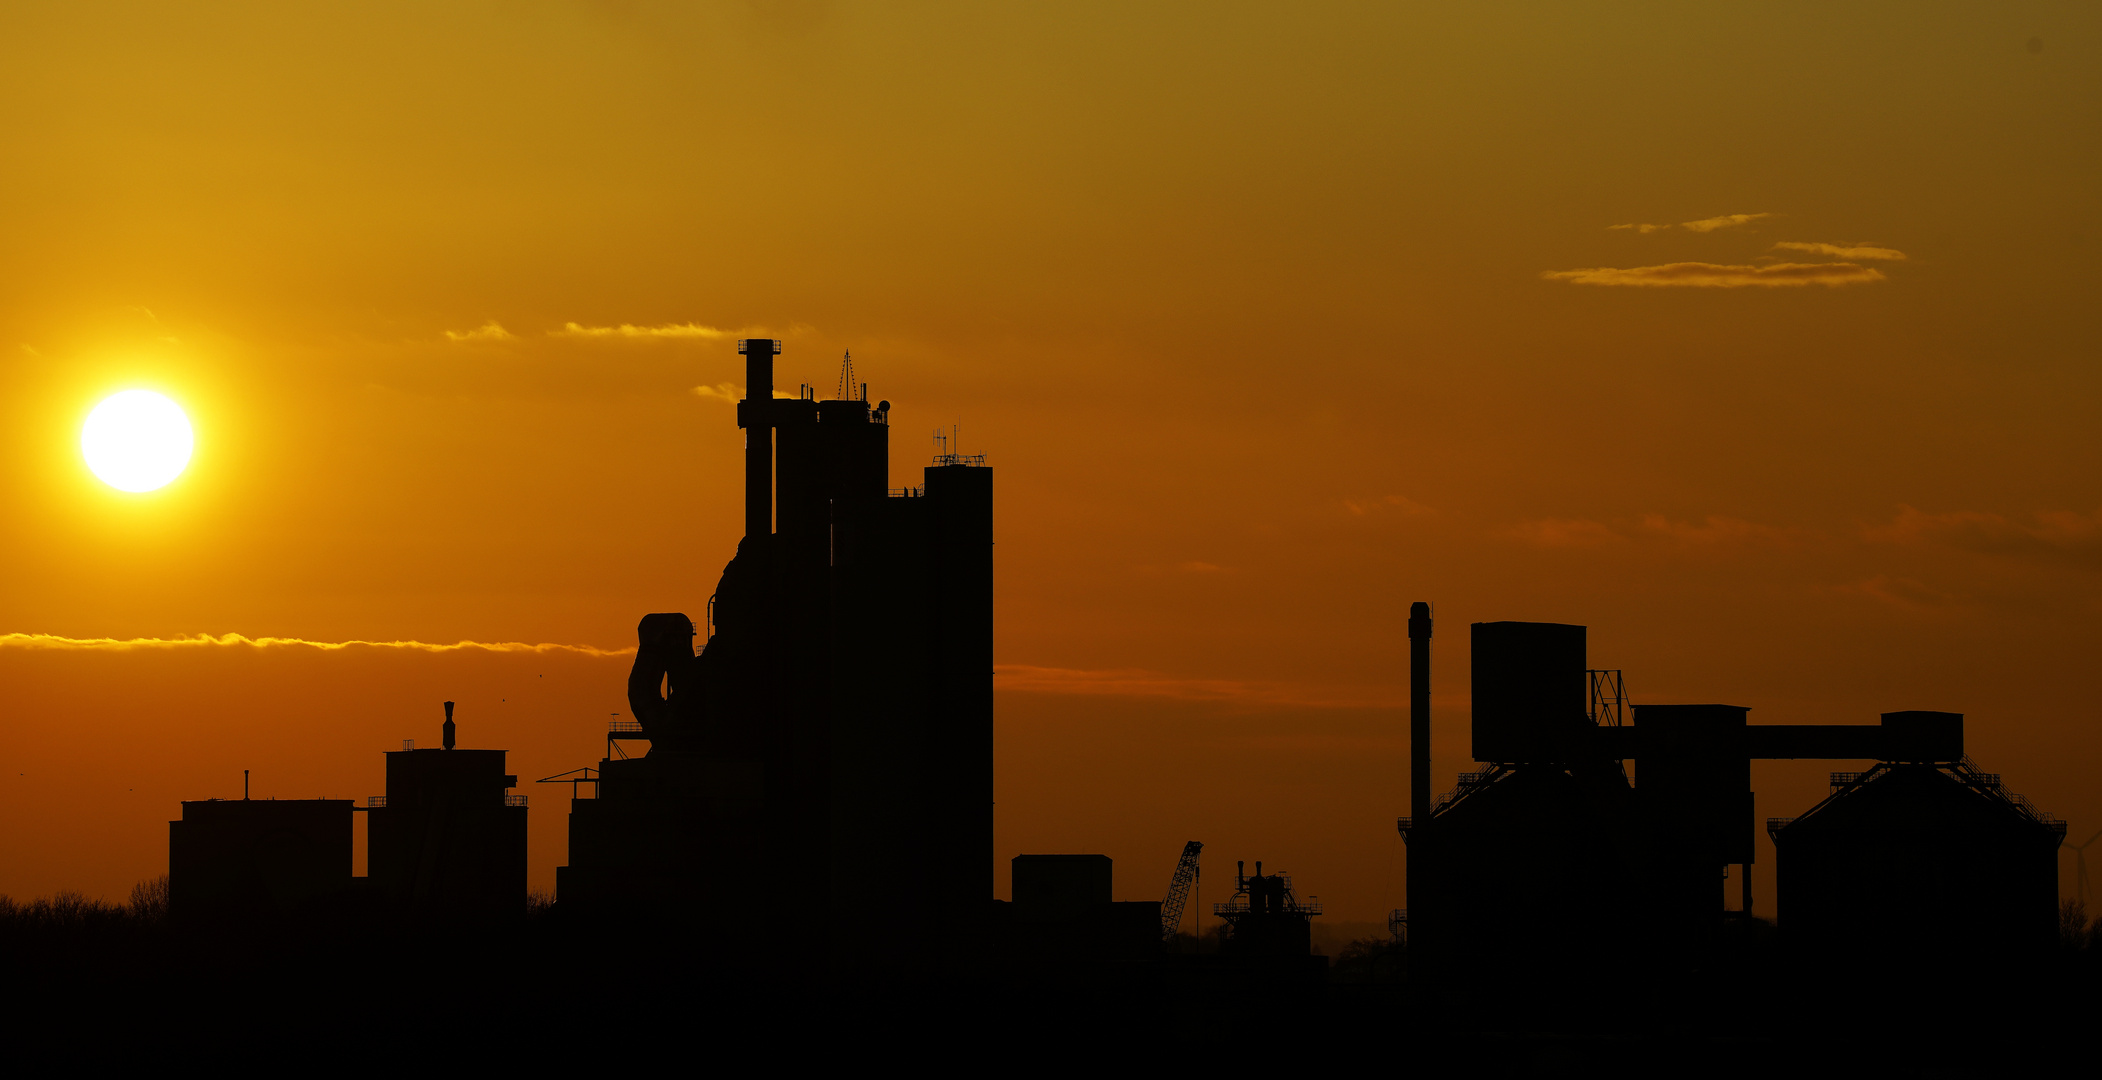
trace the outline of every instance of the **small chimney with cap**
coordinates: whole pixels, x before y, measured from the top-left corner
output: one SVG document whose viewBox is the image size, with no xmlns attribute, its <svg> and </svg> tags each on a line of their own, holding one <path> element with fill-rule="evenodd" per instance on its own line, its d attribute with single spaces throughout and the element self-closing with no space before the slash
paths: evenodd
<svg viewBox="0 0 2102 1080">
<path fill-rule="evenodd" d="M 442 745 L 444 750 L 453 750 L 455 745 L 455 725 L 453 720 L 454 702 L 447 700 L 444 704 L 445 719 L 442 729 Z"/>
</svg>

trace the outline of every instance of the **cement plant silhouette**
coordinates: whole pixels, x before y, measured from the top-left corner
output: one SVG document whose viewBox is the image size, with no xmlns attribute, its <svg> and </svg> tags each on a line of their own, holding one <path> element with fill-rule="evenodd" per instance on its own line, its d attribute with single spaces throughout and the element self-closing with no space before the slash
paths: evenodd
<svg viewBox="0 0 2102 1080">
<path fill-rule="evenodd" d="M 1431 759 L 1432 610 L 1408 610 L 1410 692 L 1406 901 L 1382 935 L 1315 952 L 1320 906 L 1285 873 L 1237 860 L 1231 897 L 1191 914 L 1204 844 L 1189 841 L 1160 901 L 1117 901 L 1106 855 L 1014 853 L 1006 862 L 1010 900 L 993 900 L 993 472 L 946 439 L 916 486 L 890 489 L 890 412 L 843 363 L 835 396 L 772 394 L 776 340 L 740 342 L 747 364 L 745 534 L 701 612 L 642 615 L 623 717 L 608 725 L 602 759 L 538 781 L 567 796 L 568 857 L 551 898 L 527 894 L 527 801 L 501 750 L 465 748 L 449 701 L 436 745 L 385 753 L 385 794 L 366 800 L 198 800 L 169 825 L 169 873 L 117 906 L 71 897 L 0 905 L 8 1014 L 59 1061 L 244 1052 L 258 1061 L 417 1064 L 504 1052 L 595 1063 L 673 1044 L 797 1060 L 844 1038 L 916 1053 L 1055 1044 L 1385 1038 L 1413 1063 L 1513 1070 L 1654 1064 L 1784 1068 L 1841 1052 L 1945 1066 L 1968 1055 L 2002 1067 L 2099 1002 L 2097 937 L 2082 903 L 2059 904 L 2056 856 L 2066 829 L 1965 756 L 1961 714 L 1888 712 L 1873 726 L 1753 725 L 1741 705 L 1629 703 L 1621 672 L 1590 668 L 1584 626 L 1508 621 L 1471 626 L 1472 757 L 1482 766 L 1434 799 Z M 1779 921 L 1752 910 L 1758 831 L 1750 762 L 1794 758 L 1874 761 L 1866 771 L 1833 773 L 1831 796 L 1791 818 L 1770 818 Z M 368 874 L 352 876 L 356 815 L 366 824 Z"/>
</svg>

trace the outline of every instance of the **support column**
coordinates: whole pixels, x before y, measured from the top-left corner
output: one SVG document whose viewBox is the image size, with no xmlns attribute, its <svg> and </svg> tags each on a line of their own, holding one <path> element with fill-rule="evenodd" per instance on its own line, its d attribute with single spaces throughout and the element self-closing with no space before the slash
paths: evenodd
<svg viewBox="0 0 2102 1080">
<path fill-rule="evenodd" d="M 1424 827 L 1430 816 L 1431 760 L 1430 685 L 1430 644 L 1432 629 L 1429 605 L 1423 601 L 1412 604 L 1408 623 L 1410 640 L 1410 735 L 1411 757 L 1411 814 L 1414 828 Z"/>
<path fill-rule="evenodd" d="M 747 369 L 746 399 L 739 405 L 739 424 L 747 430 L 746 462 L 746 534 L 763 544 L 773 531 L 773 450 L 772 395 L 774 358 L 780 351 L 780 340 L 755 338 L 739 340 L 738 352 L 746 357 Z"/>
</svg>

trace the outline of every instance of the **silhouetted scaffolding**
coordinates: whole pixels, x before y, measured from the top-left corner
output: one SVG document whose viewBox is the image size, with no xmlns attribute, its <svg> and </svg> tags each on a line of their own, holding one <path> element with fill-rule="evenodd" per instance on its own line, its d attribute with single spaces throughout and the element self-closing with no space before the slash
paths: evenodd
<svg viewBox="0 0 2102 1080">
<path fill-rule="evenodd" d="M 1265 875 L 1258 860 L 1254 876 L 1245 873 L 1245 863 L 1237 863 L 1236 892 L 1229 900 L 1213 904 L 1213 914 L 1225 922 L 1222 950 L 1233 955 L 1280 957 L 1307 956 L 1311 950 L 1311 918 L 1320 915 L 1323 907 L 1317 899 L 1299 900 L 1293 890 L 1291 877 L 1284 873 Z"/>
</svg>

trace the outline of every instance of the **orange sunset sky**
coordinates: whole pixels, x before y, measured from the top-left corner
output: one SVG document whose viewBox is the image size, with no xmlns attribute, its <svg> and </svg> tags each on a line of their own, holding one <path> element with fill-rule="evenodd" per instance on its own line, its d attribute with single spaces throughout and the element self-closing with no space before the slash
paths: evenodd
<svg viewBox="0 0 2102 1080">
<path fill-rule="evenodd" d="M 506 747 L 531 799 L 532 886 L 565 860 L 566 790 L 529 781 L 596 762 L 643 612 L 702 609 L 741 532 L 738 335 L 784 338 L 778 384 L 833 389 L 842 350 L 893 412 L 893 484 L 915 483 L 941 425 L 996 469 L 998 858 L 1040 850 L 1111 854 L 1119 899 L 1158 899 L 1184 839 L 1206 841 L 1206 901 L 1224 898 L 1236 858 L 1289 870 L 1339 923 L 1372 923 L 1406 902 L 1395 816 L 1407 809 L 1405 603 L 1436 601 L 1436 774 L 1443 789 L 1468 759 L 1467 623 L 1508 618 L 1589 624 L 1593 666 L 1624 668 L 1634 701 L 1748 704 L 1754 723 L 1872 723 L 1886 709 L 1964 711 L 1971 755 L 2085 838 L 2101 827 L 2102 455 L 2096 287 L 2102 280 L 2102 8 L 2084 4 L 1001 4 L 493 2 L 446 4 L 9 4 L 0 11 L 0 893 L 118 895 L 166 867 L 166 824 L 184 799 L 256 795 L 361 797 L 382 791 L 382 751 L 437 738 L 441 700 L 458 700 L 462 745 Z M 126 388 L 156 389 L 187 409 L 198 439 L 188 471 L 155 493 L 115 492 L 85 469 L 78 432 L 97 401 Z M 1806 810 L 1842 761 L 1758 764 L 1759 816 Z M 1760 836 L 1759 904 L 1772 914 L 1771 845 Z"/>
</svg>

